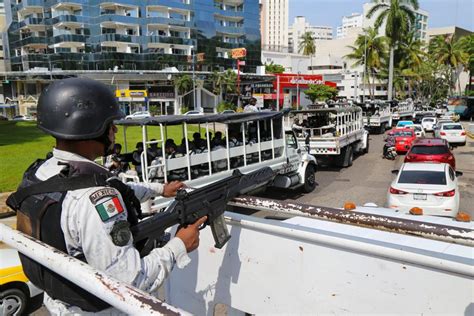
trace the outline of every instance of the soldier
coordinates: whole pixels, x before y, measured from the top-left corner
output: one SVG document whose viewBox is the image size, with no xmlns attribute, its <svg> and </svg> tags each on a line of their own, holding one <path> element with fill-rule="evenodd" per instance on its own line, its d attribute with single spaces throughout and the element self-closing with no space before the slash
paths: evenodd
<svg viewBox="0 0 474 316">
<path fill-rule="evenodd" d="M 178 229 L 176 236 L 163 247 L 152 250 L 149 255 L 142 257 L 134 244 L 129 227 L 137 223 L 141 215 L 140 203 L 159 195 L 172 198 L 183 184 L 177 181 L 165 184 L 153 183 L 123 183 L 111 175 L 108 170 L 94 162 L 96 158 L 106 155 L 113 147 L 117 129 L 112 121 L 123 117 L 113 93 L 106 85 L 90 79 L 70 78 L 52 83 L 41 95 L 38 104 L 38 127 L 56 139 L 56 146 L 50 159 L 38 160 L 29 167 L 17 192 L 11 195 L 7 201 L 8 205 L 17 210 L 18 229 L 122 281 L 148 292 L 153 292 L 159 287 L 175 265 L 182 268 L 190 261 L 187 253 L 196 249 L 199 243 L 199 227 L 207 218 L 202 218 L 192 225 Z M 24 272 L 33 283 L 45 291 L 44 303 L 52 314 L 81 314 L 85 312 L 96 312 L 117 313 L 110 305 L 25 256 L 21 256 Z"/>
</svg>

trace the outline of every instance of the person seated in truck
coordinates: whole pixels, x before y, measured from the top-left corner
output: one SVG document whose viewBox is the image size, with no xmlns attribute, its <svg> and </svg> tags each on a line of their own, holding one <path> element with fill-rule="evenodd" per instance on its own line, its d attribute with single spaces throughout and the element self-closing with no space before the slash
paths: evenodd
<svg viewBox="0 0 474 316">
<path fill-rule="evenodd" d="M 186 155 L 187 151 L 186 146 L 186 140 L 188 143 L 188 148 L 190 153 L 194 150 L 194 146 L 193 142 L 189 140 L 186 138 L 182 138 L 181 144 L 177 147 L 177 151 L 182 154 L 185 155 Z"/>
<path fill-rule="evenodd" d="M 226 144 L 225 139 L 222 138 L 222 133 L 219 131 L 217 131 L 214 136 L 214 137 L 211 142 L 211 148 L 213 149 L 216 147 L 221 147 L 226 148 Z"/>
<path fill-rule="evenodd" d="M 124 158 L 121 154 L 121 151 L 122 147 L 120 144 L 116 143 L 113 148 L 113 153 L 110 155 L 106 157 L 106 162 L 104 165 L 106 168 L 114 174 L 117 175 L 122 172 L 127 172 L 130 168 L 129 164 Z"/>
<path fill-rule="evenodd" d="M 165 143 L 165 150 L 166 158 L 169 159 L 179 158 L 184 156 L 183 154 L 177 151 L 177 145 L 175 144 L 173 139 L 167 139 Z M 177 169 L 169 171 L 168 177 L 168 181 L 180 180 L 181 181 L 187 180 L 187 168 L 179 168 L 181 169 Z"/>
<path fill-rule="evenodd" d="M 150 160 L 152 160 L 162 156 L 162 149 L 158 147 L 158 143 L 151 143 L 147 152 L 148 156 L 150 156 Z M 155 139 L 151 139 L 151 142 L 155 142 L 157 140 Z"/>
<path fill-rule="evenodd" d="M 300 123 L 299 119 L 297 118 L 295 118 L 292 125 L 292 129 L 294 133 L 295 133 L 297 137 L 300 137 L 302 135 L 303 131 L 303 127 Z"/>
</svg>

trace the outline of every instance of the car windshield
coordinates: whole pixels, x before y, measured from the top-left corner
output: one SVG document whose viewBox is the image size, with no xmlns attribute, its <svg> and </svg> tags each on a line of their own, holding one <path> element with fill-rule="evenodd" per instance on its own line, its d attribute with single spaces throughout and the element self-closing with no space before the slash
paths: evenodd
<svg viewBox="0 0 474 316">
<path fill-rule="evenodd" d="M 448 148 L 445 146 L 413 146 L 411 149 L 411 153 L 413 154 L 426 155 L 435 155 L 444 154 L 448 153 Z"/>
<path fill-rule="evenodd" d="M 424 120 L 423 118 L 423 122 L 434 122 L 434 119 L 429 118 L 425 118 Z"/>
<path fill-rule="evenodd" d="M 446 179 L 445 172 L 433 171 L 423 171 L 410 170 L 406 171 L 402 171 L 399 178 L 398 183 L 411 184 L 418 184 L 439 185 L 446 185 Z"/>
<path fill-rule="evenodd" d="M 418 126 L 414 126 L 415 131 L 422 131 L 422 128 Z"/>
<path fill-rule="evenodd" d="M 413 135 L 413 133 L 408 131 L 397 131 L 392 134 L 392 135 L 396 137 L 409 137 Z"/>
<path fill-rule="evenodd" d="M 462 130 L 462 126 L 458 124 L 443 124 L 443 130 Z"/>
</svg>

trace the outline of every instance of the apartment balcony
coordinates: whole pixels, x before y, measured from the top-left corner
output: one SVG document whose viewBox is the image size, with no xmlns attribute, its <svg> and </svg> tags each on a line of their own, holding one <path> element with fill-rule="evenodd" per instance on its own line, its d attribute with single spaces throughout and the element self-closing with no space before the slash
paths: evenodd
<svg viewBox="0 0 474 316">
<path fill-rule="evenodd" d="M 189 28 L 193 27 L 193 23 L 191 21 L 179 20 L 170 18 L 158 17 L 149 17 L 147 18 L 146 19 L 146 24 L 160 24 L 174 26 L 188 27 Z"/>
<path fill-rule="evenodd" d="M 62 23 L 66 25 L 66 24 L 81 25 L 89 22 L 89 17 L 84 16 L 80 15 L 62 15 L 52 18 L 50 21 L 51 24 L 54 25 Z"/>
<path fill-rule="evenodd" d="M 122 25 L 124 24 L 132 26 L 138 26 L 140 23 L 140 18 L 136 17 L 128 16 L 113 14 L 104 14 L 106 15 L 101 15 L 92 19 L 95 21 L 93 22 L 98 24 L 101 23 L 107 23 L 117 25 Z"/>
<path fill-rule="evenodd" d="M 52 11 L 69 11 L 73 12 L 75 11 L 82 10 L 83 6 L 83 5 L 88 3 L 88 1 L 82 0 L 57 0 L 55 1 L 57 4 L 51 6 Z"/>
<path fill-rule="evenodd" d="M 196 46 L 196 40 L 192 39 L 176 37 L 168 36 L 161 36 L 155 35 L 153 36 L 147 36 L 147 40 L 148 44 L 159 43 L 165 44 L 184 45 L 190 46 L 192 45 Z"/>
<path fill-rule="evenodd" d="M 239 27 L 223 26 L 218 23 L 215 23 L 215 26 L 217 31 L 217 35 L 228 35 L 241 36 L 245 34 L 244 29 L 243 27 Z"/>
<path fill-rule="evenodd" d="M 101 43 L 107 42 L 116 42 L 131 43 L 138 44 L 140 39 L 140 36 L 127 35 L 112 33 L 107 33 L 109 34 L 104 34 L 100 35 L 99 39 Z"/>
<path fill-rule="evenodd" d="M 24 18 L 26 16 L 30 14 L 39 13 L 43 13 L 44 0 L 23 0 L 21 3 L 17 4 L 15 8 L 18 13 L 19 17 L 20 20 Z"/>
<path fill-rule="evenodd" d="M 48 40 L 48 38 L 43 36 L 32 35 L 27 37 L 26 37 L 17 41 L 12 43 L 12 47 L 32 46 L 47 46 Z"/>
<path fill-rule="evenodd" d="M 220 13 L 215 13 L 214 16 L 216 20 L 220 20 L 225 21 L 235 22 L 239 23 L 243 22 L 244 18 L 242 15 L 238 16 L 230 15 L 232 16 L 227 15 L 224 15 Z"/>
<path fill-rule="evenodd" d="M 86 36 L 82 35 L 72 34 L 60 34 L 62 35 L 57 35 L 52 37 L 52 44 L 65 43 L 81 43 L 83 44 L 86 40 Z M 76 46 L 81 46 L 79 45 L 73 45 Z"/>
</svg>

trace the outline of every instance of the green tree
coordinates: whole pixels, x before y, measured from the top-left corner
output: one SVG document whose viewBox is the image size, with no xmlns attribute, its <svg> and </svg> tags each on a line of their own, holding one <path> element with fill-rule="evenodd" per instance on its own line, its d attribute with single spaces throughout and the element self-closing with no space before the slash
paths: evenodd
<svg viewBox="0 0 474 316">
<path fill-rule="evenodd" d="M 468 36 L 465 36 L 459 39 L 461 47 L 463 48 L 464 52 L 468 55 L 468 59 L 467 64 L 468 64 L 469 78 L 471 78 L 474 74 L 474 34 L 472 34 Z M 472 84 L 470 79 L 469 82 L 468 90 L 472 92 L 473 89 Z"/>
<path fill-rule="evenodd" d="M 377 31 L 385 21 L 386 23 L 385 34 L 389 40 L 390 51 L 389 66 L 388 100 L 392 100 L 393 86 L 394 58 L 394 51 L 404 34 L 408 33 L 415 23 L 415 15 L 414 10 L 418 10 L 419 6 L 418 0 L 372 0 L 374 5 L 367 14 L 367 18 L 372 18 L 375 13 L 379 13 L 375 21 L 374 27 Z"/>
<path fill-rule="evenodd" d="M 335 88 L 329 86 L 323 85 L 325 84 L 317 85 L 309 84 L 308 87 L 304 92 L 307 98 L 314 104 L 317 100 L 322 101 L 336 97 L 338 94 L 338 90 Z"/>
<path fill-rule="evenodd" d="M 378 32 L 373 28 L 368 27 L 364 33 L 358 36 L 354 43 L 355 46 L 347 46 L 352 49 L 352 52 L 344 57 L 355 61 L 352 66 L 364 66 L 364 84 L 369 83 L 369 93 L 372 100 L 374 97 L 375 91 L 375 74 L 381 70 L 382 62 L 386 58 L 387 52 L 386 37 L 378 36 Z M 373 85 L 370 84 L 370 78 L 373 77 Z"/>
<path fill-rule="evenodd" d="M 300 37 L 300 41 L 298 49 L 299 53 L 300 53 L 306 56 L 310 56 L 310 64 L 312 68 L 312 58 L 313 56 L 316 52 L 315 38 L 313 36 L 311 32 L 306 32 Z"/>
<path fill-rule="evenodd" d="M 273 63 L 273 60 L 270 64 L 266 64 L 265 62 L 265 69 L 266 73 L 279 74 L 283 73 L 285 70 L 285 69 L 282 65 L 276 64 Z"/>
<path fill-rule="evenodd" d="M 177 77 L 174 80 L 174 84 L 178 92 L 178 94 L 182 95 L 189 91 L 193 89 L 193 81 L 190 75 L 182 75 Z"/>
<path fill-rule="evenodd" d="M 408 87 L 408 95 L 413 98 L 412 92 L 415 85 L 421 80 L 420 69 L 421 66 L 424 61 L 423 59 L 426 54 L 424 53 L 422 41 L 416 38 L 414 30 L 407 33 L 407 34 L 403 36 L 398 48 L 400 55 L 404 57 L 400 59 L 398 66 L 396 67 L 399 68 L 399 73 L 406 79 L 406 83 Z"/>
<path fill-rule="evenodd" d="M 459 90 L 461 93 L 461 89 L 459 80 L 459 76 L 463 68 L 468 66 L 469 54 L 464 49 L 463 42 L 460 40 L 456 40 L 454 36 L 448 36 L 438 35 L 430 41 L 429 51 L 438 63 L 443 64 L 449 67 L 448 77 L 450 85 L 450 94 L 452 94 L 452 89 L 458 81 Z"/>
</svg>

